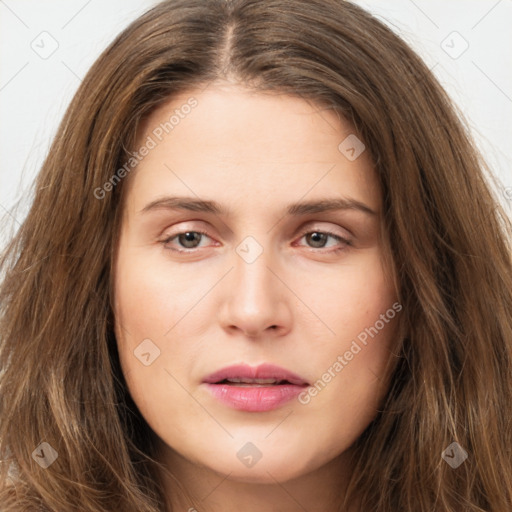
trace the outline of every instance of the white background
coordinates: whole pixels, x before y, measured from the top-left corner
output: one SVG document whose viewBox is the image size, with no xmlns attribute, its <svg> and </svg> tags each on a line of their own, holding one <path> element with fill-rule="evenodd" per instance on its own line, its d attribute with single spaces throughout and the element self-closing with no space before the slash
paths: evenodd
<svg viewBox="0 0 512 512">
<path fill-rule="evenodd" d="M 0 0 L 0 220 L 12 222 L 14 229 L 22 219 L 27 206 L 26 193 L 44 159 L 62 116 L 82 78 L 99 54 L 128 23 L 157 2 L 150 0 Z M 482 152 L 501 182 L 500 198 L 508 211 L 512 210 L 512 46 L 512 0 L 356 0 L 359 4 L 382 18 L 421 55 L 464 114 Z M 41 58 L 35 50 L 36 46 L 49 50 L 58 45 L 56 51 L 47 58 Z M 454 59 L 467 46 L 467 50 Z"/>
</svg>

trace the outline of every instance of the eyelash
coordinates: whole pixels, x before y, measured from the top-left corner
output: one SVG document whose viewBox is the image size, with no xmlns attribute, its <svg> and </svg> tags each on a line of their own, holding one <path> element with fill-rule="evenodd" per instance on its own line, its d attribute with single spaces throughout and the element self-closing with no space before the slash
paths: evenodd
<svg viewBox="0 0 512 512">
<path fill-rule="evenodd" d="M 337 254 L 345 250 L 352 245 L 351 241 L 333 232 L 326 230 L 312 230 L 308 231 L 301 232 L 300 238 L 302 238 L 306 235 L 314 233 L 321 233 L 332 237 L 345 245 L 329 251 L 322 251 L 328 254 Z M 166 238 L 160 242 L 167 249 L 179 253 L 187 253 L 191 254 L 200 248 L 186 249 L 177 249 L 165 246 L 165 245 L 182 234 L 189 233 L 198 233 L 206 236 L 210 238 L 207 232 L 195 229 L 197 230 L 185 230 L 174 234 Z M 312 247 L 308 248 L 315 250 L 316 248 Z M 318 248 L 320 250 L 323 248 Z"/>
</svg>

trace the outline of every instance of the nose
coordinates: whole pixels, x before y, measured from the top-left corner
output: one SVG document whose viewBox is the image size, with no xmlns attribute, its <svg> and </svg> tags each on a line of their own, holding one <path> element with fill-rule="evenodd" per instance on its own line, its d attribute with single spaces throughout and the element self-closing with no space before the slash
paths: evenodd
<svg viewBox="0 0 512 512">
<path fill-rule="evenodd" d="M 219 318 L 223 328 L 232 333 L 238 332 L 250 338 L 281 336 L 289 331 L 291 327 L 292 315 L 289 302 L 291 293 L 281 280 L 275 258 L 265 251 L 254 261 L 249 263 L 237 254 L 234 255 L 234 268 L 227 277 L 227 282 L 224 288 Z"/>
</svg>

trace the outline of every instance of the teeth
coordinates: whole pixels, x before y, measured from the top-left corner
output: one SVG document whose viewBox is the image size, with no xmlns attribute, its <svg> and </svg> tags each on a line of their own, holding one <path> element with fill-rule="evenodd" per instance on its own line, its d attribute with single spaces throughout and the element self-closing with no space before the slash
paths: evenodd
<svg viewBox="0 0 512 512">
<path fill-rule="evenodd" d="M 230 378 L 225 380 L 229 381 L 227 382 L 234 383 L 255 384 L 275 384 L 279 382 L 281 382 L 275 379 L 258 379 L 236 378 Z"/>
<path fill-rule="evenodd" d="M 275 386 L 278 384 L 260 384 L 250 383 L 252 384 L 244 383 L 233 383 L 229 382 L 226 384 L 230 386 L 243 387 L 264 387 Z"/>
</svg>

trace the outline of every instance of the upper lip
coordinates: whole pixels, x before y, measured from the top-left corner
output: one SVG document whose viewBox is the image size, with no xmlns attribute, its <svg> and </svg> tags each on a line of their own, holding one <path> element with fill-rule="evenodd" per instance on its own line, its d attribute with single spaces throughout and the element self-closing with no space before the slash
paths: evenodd
<svg viewBox="0 0 512 512">
<path fill-rule="evenodd" d="M 265 363 L 254 367 L 244 364 L 234 365 L 223 368 L 211 374 L 202 381 L 206 383 L 218 383 L 226 379 L 242 379 L 249 382 L 258 379 L 275 379 L 277 383 L 278 381 L 286 381 L 292 384 L 301 386 L 308 385 L 307 381 L 298 375 L 291 372 L 281 367 L 271 364 Z"/>
</svg>

